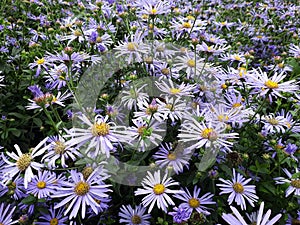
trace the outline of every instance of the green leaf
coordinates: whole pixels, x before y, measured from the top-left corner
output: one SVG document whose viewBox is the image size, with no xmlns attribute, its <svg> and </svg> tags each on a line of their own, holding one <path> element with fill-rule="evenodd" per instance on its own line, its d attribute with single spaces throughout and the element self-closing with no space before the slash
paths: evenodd
<svg viewBox="0 0 300 225">
<path fill-rule="evenodd" d="M 31 205 L 32 204 L 36 202 L 36 198 L 32 195 L 30 195 L 28 196 L 21 201 L 23 204 Z"/>
</svg>

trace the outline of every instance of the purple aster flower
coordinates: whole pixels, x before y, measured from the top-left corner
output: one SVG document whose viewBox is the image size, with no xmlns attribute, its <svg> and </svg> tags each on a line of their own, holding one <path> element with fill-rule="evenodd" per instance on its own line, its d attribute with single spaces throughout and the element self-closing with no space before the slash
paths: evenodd
<svg viewBox="0 0 300 225">
<path fill-rule="evenodd" d="M 131 205 L 122 205 L 121 210 L 120 208 L 119 216 L 122 218 L 118 221 L 121 223 L 125 223 L 128 225 L 136 225 L 134 224 L 141 225 L 150 225 L 150 222 L 148 221 L 151 217 L 151 215 L 146 213 L 145 214 L 146 208 L 141 205 L 136 206 L 134 209 L 133 209 Z"/>
<path fill-rule="evenodd" d="M 154 159 L 156 159 L 156 164 L 157 164 L 162 168 L 166 167 L 170 167 L 174 170 L 176 174 L 183 172 L 184 165 L 187 169 L 189 164 L 188 159 L 189 161 L 191 155 L 191 151 L 187 149 L 180 148 L 179 151 L 176 147 L 175 152 L 172 148 L 172 147 L 171 143 L 167 143 L 160 145 L 159 151 L 154 155 L 153 156 Z"/>
<path fill-rule="evenodd" d="M 56 178 L 55 174 L 49 171 L 42 171 L 44 172 L 38 171 L 38 175 L 35 175 L 32 179 L 32 180 L 29 184 L 27 190 L 27 192 L 32 194 L 36 196 L 40 199 L 41 198 L 45 198 L 50 196 L 50 195 L 54 190 L 57 186 L 55 183 L 56 183 Z"/>
<path fill-rule="evenodd" d="M 211 204 L 215 204 L 217 203 L 212 200 L 213 196 L 213 194 L 209 193 L 204 194 L 202 197 L 199 197 L 200 192 L 201 190 L 199 187 L 195 186 L 194 188 L 193 195 L 194 196 L 192 196 L 187 188 L 185 188 L 185 191 L 182 189 L 184 192 L 182 193 L 176 194 L 175 197 L 185 202 L 183 203 L 181 203 L 179 207 L 186 209 L 190 213 L 192 213 L 194 209 L 199 213 L 203 213 L 205 215 L 210 215 L 210 212 L 207 210 L 210 208 L 208 208 L 203 205 Z"/>
<path fill-rule="evenodd" d="M 300 224 L 300 212 L 298 209 L 297 214 L 297 218 L 293 218 L 289 213 L 288 218 L 288 220 L 287 220 L 285 225 L 295 225 Z"/>
<path fill-rule="evenodd" d="M 176 207 L 173 208 L 174 212 L 169 212 L 168 214 L 172 216 L 173 216 L 173 222 L 180 224 L 184 222 L 187 222 L 191 215 L 191 212 L 187 209 L 180 206 L 178 208 Z"/>
<path fill-rule="evenodd" d="M 41 88 L 37 85 L 32 85 L 34 86 L 29 86 L 28 88 L 32 93 L 35 99 L 36 98 L 43 96 L 44 94 L 41 90 Z"/>
<path fill-rule="evenodd" d="M 263 225 L 272 225 L 274 224 L 279 220 L 282 215 L 280 214 L 276 215 L 273 219 L 270 220 L 271 211 L 270 208 L 264 216 L 263 214 L 264 206 L 264 202 L 262 202 L 259 209 L 258 213 L 253 213 L 249 216 L 250 215 L 247 215 L 250 221 L 251 221 L 250 224 Z M 223 213 L 222 216 L 222 217 L 228 224 L 233 225 L 247 225 L 250 223 L 247 223 L 241 215 L 236 208 L 231 206 L 232 207 L 230 207 L 233 213 L 234 214 L 227 214 Z"/>
<path fill-rule="evenodd" d="M 45 220 L 45 222 L 41 222 L 39 221 L 34 223 L 34 224 L 39 225 L 49 225 L 50 222 L 50 225 L 64 225 L 68 223 L 66 223 L 68 219 L 68 218 L 63 216 L 63 208 L 59 209 L 58 211 L 54 209 L 52 208 L 54 207 L 50 207 L 48 213 L 41 211 L 41 215 L 39 218 L 39 220 Z"/>
<path fill-rule="evenodd" d="M 245 199 L 247 200 L 252 207 L 254 207 L 253 201 L 254 202 L 258 201 L 258 196 L 256 195 L 255 186 L 256 185 L 247 185 L 252 179 L 250 178 L 246 180 L 241 174 L 237 173 L 236 172 L 234 168 L 233 169 L 233 178 L 230 182 L 230 180 L 225 180 L 221 178 L 219 178 L 220 181 L 224 183 L 225 184 L 217 184 L 217 186 L 219 186 L 221 190 L 220 195 L 224 194 L 228 194 L 230 193 L 228 200 L 229 205 L 231 205 L 234 199 L 237 204 L 241 206 L 242 210 L 246 210 L 246 204 Z"/>
<path fill-rule="evenodd" d="M 288 183 L 290 184 L 285 193 L 286 193 L 285 197 L 287 197 L 294 192 L 295 192 L 294 195 L 296 196 L 300 196 L 300 178 L 298 178 L 292 174 L 285 168 L 283 169 L 284 173 L 288 176 L 288 179 L 284 178 L 285 177 L 280 177 L 274 178 L 276 184 L 284 184 Z M 295 169 L 295 173 L 296 175 L 299 171 L 298 168 Z"/>
<path fill-rule="evenodd" d="M 54 207 L 54 210 L 58 208 L 63 207 L 68 203 L 69 203 L 67 208 L 64 213 L 66 216 L 70 211 L 69 219 L 76 217 L 81 207 L 81 217 L 84 219 L 86 215 L 87 206 L 90 206 L 95 213 L 98 214 L 100 205 L 96 202 L 102 198 L 107 198 L 109 197 L 107 193 L 105 193 L 111 190 L 107 188 L 110 186 L 103 183 L 104 179 L 108 178 L 108 176 L 99 177 L 99 171 L 95 170 L 87 179 L 84 179 L 83 174 L 78 172 L 74 170 L 71 170 L 70 173 L 71 176 L 69 181 L 61 182 L 63 187 L 58 188 L 54 195 L 50 197 L 57 198 L 64 198 L 61 202 Z"/>
</svg>

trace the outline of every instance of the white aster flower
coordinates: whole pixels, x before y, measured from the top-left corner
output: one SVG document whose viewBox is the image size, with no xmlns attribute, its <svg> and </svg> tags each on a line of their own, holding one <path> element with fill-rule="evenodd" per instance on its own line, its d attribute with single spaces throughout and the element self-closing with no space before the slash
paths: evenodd
<svg viewBox="0 0 300 225">
<path fill-rule="evenodd" d="M 113 143 L 127 142 L 128 141 L 125 137 L 124 132 L 125 127 L 120 126 L 116 126 L 113 122 L 108 122 L 109 116 L 103 117 L 100 115 L 95 116 L 95 121 L 93 124 L 84 114 L 78 117 L 83 123 L 89 126 L 87 129 L 79 128 L 74 128 L 70 129 L 65 137 L 73 137 L 64 144 L 67 146 L 72 146 L 77 145 L 78 148 L 83 145 L 88 142 L 89 142 L 88 146 L 86 147 L 85 152 L 91 157 L 95 157 L 101 152 L 102 154 L 106 154 L 107 158 L 111 157 L 110 156 L 110 152 L 114 149 Z"/>
<path fill-rule="evenodd" d="M 149 214 L 152 210 L 155 204 L 157 204 L 157 207 L 165 212 L 167 212 L 167 207 L 170 205 L 175 205 L 175 204 L 168 194 L 176 194 L 184 192 L 181 190 L 173 190 L 169 189 L 170 186 L 179 185 L 179 183 L 178 182 L 174 182 L 172 178 L 168 177 L 168 176 L 167 172 L 161 180 L 160 170 L 159 170 L 155 172 L 153 176 L 148 170 L 148 175 L 147 177 L 143 179 L 142 184 L 143 188 L 138 188 L 136 192 L 135 190 L 135 195 L 146 195 L 142 200 L 142 202 L 145 207 L 149 206 L 148 212 Z"/>
<path fill-rule="evenodd" d="M 262 96 L 266 95 L 269 91 L 269 98 L 271 102 L 273 97 L 271 96 L 285 98 L 279 93 L 282 92 L 289 93 L 293 93 L 299 89 L 299 86 L 297 85 L 295 80 L 290 80 L 285 82 L 281 82 L 287 75 L 283 72 L 282 71 L 279 75 L 276 71 L 273 76 L 269 78 L 266 72 L 263 72 L 260 68 L 258 72 L 258 70 L 254 70 L 250 73 L 248 74 L 249 78 L 247 82 L 250 86 L 250 87 L 254 88 L 253 92 L 251 93 L 256 94 L 260 94 L 258 95 Z"/>
<path fill-rule="evenodd" d="M 16 143 L 14 146 L 17 152 L 17 154 L 13 152 L 7 152 L 7 155 L 12 159 L 16 161 L 14 162 L 13 162 L 9 160 L 4 157 L 3 159 L 7 165 L 3 165 L 2 171 L 3 173 L 8 175 L 8 177 L 12 178 L 16 176 L 17 174 L 24 173 L 24 186 L 27 190 L 28 184 L 34 176 L 32 169 L 39 171 L 44 165 L 40 163 L 33 161 L 33 159 L 41 155 L 45 152 L 46 148 L 47 147 L 41 147 L 44 145 L 48 138 L 46 138 L 40 142 L 35 148 L 31 150 L 27 153 L 22 153 L 19 146 Z"/>
<path fill-rule="evenodd" d="M 250 216 L 247 217 L 251 220 L 251 224 L 262 225 L 272 225 L 274 224 L 280 219 L 281 215 L 281 214 L 276 215 L 273 219 L 269 220 L 271 214 L 271 210 L 269 209 L 265 215 L 263 215 L 264 206 L 264 202 L 262 202 L 259 209 L 258 214 L 253 214 Z M 223 213 L 222 216 L 222 217 L 228 224 L 233 225 L 247 225 L 250 223 L 247 223 L 241 215 L 236 208 L 231 206 L 232 207 L 230 207 L 233 213 L 234 214 L 227 214 Z"/>
<path fill-rule="evenodd" d="M 285 197 L 287 197 L 293 193 L 293 191 L 295 196 L 300 196 L 300 178 L 298 178 L 294 176 L 288 170 L 284 168 L 283 170 L 288 177 L 290 179 L 283 178 L 285 177 L 278 177 L 273 179 L 276 181 L 276 184 L 284 184 L 289 183 L 289 187 L 287 189 L 285 193 L 286 193 Z M 295 174 L 297 174 L 299 171 L 297 167 L 295 170 Z"/>
<path fill-rule="evenodd" d="M 187 142 L 197 142 L 193 144 L 188 148 L 200 148 L 204 146 L 207 148 L 220 146 L 224 147 L 229 150 L 233 143 L 227 140 L 228 139 L 238 138 L 238 133 L 225 133 L 226 128 L 226 124 L 221 122 L 214 124 L 210 122 L 206 125 L 203 121 L 199 122 L 192 117 L 191 120 L 184 123 L 179 131 L 182 132 L 178 136 L 180 139 L 180 141 Z"/>
</svg>

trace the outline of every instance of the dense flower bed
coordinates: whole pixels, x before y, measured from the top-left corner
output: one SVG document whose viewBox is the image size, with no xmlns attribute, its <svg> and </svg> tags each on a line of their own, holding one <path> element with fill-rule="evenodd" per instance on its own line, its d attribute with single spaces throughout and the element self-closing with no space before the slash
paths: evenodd
<svg viewBox="0 0 300 225">
<path fill-rule="evenodd" d="M 237 0 L 184 1 L 180 0 L 81 0 L 5 0 L 1 3 L 0 30 L 0 100 L 0 150 L 0 225 L 19 224 L 53 225 L 70 224 L 174 224 L 245 225 L 300 224 L 300 175 L 299 168 L 300 125 L 299 121 L 300 95 L 299 87 L 300 65 L 300 5 L 298 1 L 286 0 L 245 1 Z"/>
</svg>

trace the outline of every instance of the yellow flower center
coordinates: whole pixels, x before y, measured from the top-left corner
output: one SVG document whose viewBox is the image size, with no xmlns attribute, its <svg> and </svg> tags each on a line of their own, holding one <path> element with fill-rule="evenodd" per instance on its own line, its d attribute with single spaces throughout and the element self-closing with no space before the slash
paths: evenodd
<svg viewBox="0 0 300 225">
<path fill-rule="evenodd" d="M 259 35 L 257 37 L 258 39 L 262 39 L 263 36 Z"/>
<path fill-rule="evenodd" d="M 249 225 L 256 225 L 258 223 L 255 222 L 253 222 Z"/>
<path fill-rule="evenodd" d="M 82 196 L 86 194 L 86 192 L 87 194 L 90 188 L 89 184 L 83 181 L 79 181 L 76 185 L 74 189 L 74 190 L 76 194 Z"/>
<path fill-rule="evenodd" d="M 44 64 L 45 60 L 44 58 L 40 58 L 42 59 L 38 59 L 36 63 L 39 65 Z"/>
<path fill-rule="evenodd" d="M 222 89 L 226 89 L 227 87 L 227 85 L 226 84 L 222 84 L 221 87 Z"/>
<path fill-rule="evenodd" d="M 143 135 L 144 131 L 146 128 L 146 126 L 142 126 L 140 127 L 139 127 L 137 131 L 141 137 Z"/>
<path fill-rule="evenodd" d="M 56 141 L 55 144 L 56 144 L 54 148 L 55 153 L 58 154 L 63 154 L 65 150 L 66 147 L 63 142 L 59 141 Z"/>
<path fill-rule="evenodd" d="M 292 180 L 290 184 L 292 184 L 290 185 L 296 188 L 300 189 L 300 180 L 298 179 L 296 180 Z"/>
<path fill-rule="evenodd" d="M 239 70 L 239 76 L 242 77 L 244 77 L 242 76 L 246 74 L 246 68 L 242 67 L 240 67 Z"/>
<path fill-rule="evenodd" d="M 130 51 L 135 51 L 137 47 L 137 44 L 132 42 L 129 42 L 127 45 L 127 50 Z"/>
<path fill-rule="evenodd" d="M 300 225 L 300 220 L 294 219 L 292 219 L 292 221 L 291 225 Z"/>
<path fill-rule="evenodd" d="M 194 17 L 190 15 L 189 14 L 186 18 L 189 20 L 195 20 L 195 17 Z"/>
<path fill-rule="evenodd" d="M 140 224 L 142 222 L 141 217 L 137 215 L 133 215 L 131 219 L 132 223 L 135 224 Z"/>
<path fill-rule="evenodd" d="M 82 171 L 83 176 L 86 181 L 88 178 L 93 172 L 94 171 L 92 167 L 85 167 Z"/>
<path fill-rule="evenodd" d="M 195 60 L 191 59 L 190 59 L 187 61 L 187 65 L 190 67 L 194 67 L 195 65 Z"/>
<path fill-rule="evenodd" d="M 218 118 L 218 120 L 222 122 L 230 120 L 228 119 L 230 118 L 226 115 L 227 116 L 221 115 L 219 115 Z"/>
<path fill-rule="evenodd" d="M 234 184 L 233 187 L 234 191 L 237 193 L 243 193 L 244 192 L 244 188 L 242 184 L 238 182 Z"/>
<path fill-rule="evenodd" d="M 279 87 L 277 82 L 271 81 L 272 80 L 268 80 L 265 82 L 265 86 L 266 86 L 271 89 L 275 89 Z"/>
<path fill-rule="evenodd" d="M 195 208 L 199 207 L 200 203 L 200 201 L 199 200 L 195 198 L 191 198 L 188 202 L 190 207 Z"/>
<path fill-rule="evenodd" d="M 78 37 L 81 36 L 82 36 L 82 34 L 80 30 L 75 30 L 74 32 L 74 36 Z"/>
<path fill-rule="evenodd" d="M 170 74 L 170 70 L 167 68 L 163 68 L 161 71 L 163 75 L 169 75 Z"/>
<path fill-rule="evenodd" d="M 175 111 L 174 110 L 173 104 L 167 104 L 165 107 L 171 111 Z"/>
<path fill-rule="evenodd" d="M 56 218 L 54 218 L 50 220 L 50 225 L 58 225 L 58 219 Z"/>
<path fill-rule="evenodd" d="M 210 128 L 206 128 L 201 132 L 201 136 L 206 139 L 209 139 L 210 134 L 215 131 L 213 130 L 215 129 Z"/>
<path fill-rule="evenodd" d="M 177 88 L 171 88 L 170 91 L 170 93 L 175 95 L 181 92 L 181 90 Z"/>
<path fill-rule="evenodd" d="M 109 131 L 110 127 L 107 123 L 103 122 L 99 123 L 101 124 L 96 123 L 93 125 L 92 130 L 92 134 L 95 136 L 104 136 L 109 134 Z"/>
<path fill-rule="evenodd" d="M 208 51 L 212 51 L 213 49 L 213 47 L 212 46 L 208 46 L 207 49 Z"/>
<path fill-rule="evenodd" d="M 278 66 L 279 68 L 283 68 L 284 66 L 284 64 L 283 63 L 279 63 Z"/>
<path fill-rule="evenodd" d="M 192 24 L 188 22 L 184 22 L 182 25 L 183 28 L 187 28 L 187 29 L 192 27 Z"/>
<path fill-rule="evenodd" d="M 223 26 L 227 24 L 226 20 L 225 22 L 221 22 L 221 26 L 222 24 Z"/>
<path fill-rule="evenodd" d="M 101 43 L 102 42 L 102 38 L 101 37 L 97 37 L 96 40 L 97 43 Z"/>
<path fill-rule="evenodd" d="M 160 194 L 164 193 L 165 189 L 165 186 L 162 184 L 156 184 L 153 188 L 154 193 L 157 195 L 162 195 Z"/>
<path fill-rule="evenodd" d="M 235 103 L 231 106 L 234 108 L 240 107 L 241 105 L 241 103 Z"/>
<path fill-rule="evenodd" d="M 175 153 L 173 152 L 171 153 L 169 153 L 167 157 L 170 161 L 172 161 L 176 160 L 177 157 Z"/>
<path fill-rule="evenodd" d="M 30 165 L 31 163 L 32 158 L 30 154 L 26 153 L 27 154 L 23 154 L 17 161 L 16 164 L 19 170 L 22 171 L 26 170 Z"/>
<path fill-rule="evenodd" d="M 274 118 L 272 118 L 267 121 L 272 125 L 278 125 L 279 121 Z"/>
<path fill-rule="evenodd" d="M 150 14 L 155 15 L 157 13 L 157 9 L 154 9 L 154 8 L 150 10 Z"/>
<path fill-rule="evenodd" d="M 40 181 L 35 185 L 40 189 L 44 189 L 46 186 L 46 182 L 42 181 Z"/>
<path fill-rule="evenodd" d="M 236 61 L 240 61 L 241 59 L 241 57 L 237 55 L 235 55 L 234 58 Z"/>
</svg>

